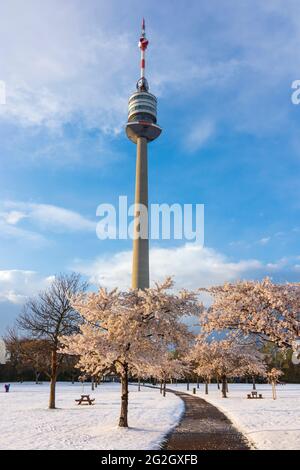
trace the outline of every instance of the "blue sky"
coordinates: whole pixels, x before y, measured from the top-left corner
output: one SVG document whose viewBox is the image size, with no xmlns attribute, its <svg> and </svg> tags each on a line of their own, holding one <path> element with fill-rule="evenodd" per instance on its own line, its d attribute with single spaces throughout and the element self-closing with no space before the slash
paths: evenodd
<svg viewBox="0 0 300 470">
<path fill-rule="evenodd" d="M 124 131 L 128 97 L 134 89 L 139 73 L 139 52 L 137 46 L 141 18 L 145 16 L 150 44 L 147 57 L 147 74 L 151 90 L 159 99 L 159 121 L 164 133 L 149 149 L 150 201 L 161 203 L 205 203 L 205 247 L 175 242 L 151 243 L 151 276 L 153 280 L 174 274 L 179 286 L 194 287 L 245 278 L 261 278 L 268 275 L 277 281 L 299 281 L 300 265 L 299 235 L 300 231 L 300 140 L 299 127 L 300 107 L 291 103 L 291 83 L 300 77 L 300 3 L 296 0 L 275 0 L 263 2 L 256 0 L 166 1 L 162 2 L 80 0 L 8 1 L 1 6 L 0 39 L 3 53 L 0 58 L 0 79 L 6 82 L 7 102 L 0 106 L 1 169 L 0 174 L 0 332 L 11 324 L 28 296 L 47 286 L 54 274 L 63 271 L 78 270 L 94 284 L 127 286 L 130 281 L 131 241 L 99 241 L 95 235 L 96 209 L 101 202 L 116 203 L 119 195 L 126 195 L 133 201 L 135 162 L 135 146 L 126 139 Z"/>
</svg>

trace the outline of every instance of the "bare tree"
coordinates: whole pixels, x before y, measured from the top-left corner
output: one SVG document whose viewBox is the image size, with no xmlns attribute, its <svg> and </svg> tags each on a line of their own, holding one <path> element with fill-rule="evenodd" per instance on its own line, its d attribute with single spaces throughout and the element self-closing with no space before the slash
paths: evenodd
<svg viewBox="0 0 300 470">
<path fill-rule="evenodd" d="M 55 395 L 56 385 L 59 363 L 59 336 L 68 336 L 78 332 L 79 328 L 80 316 L 73 307 L 70 302 L 70 298 L 79 293 L 87 290 L 87 283 L 83 282 L 79 274 L 72 273 L 70 274 L 60 274 L 56 276 L 48 289 L 39 293 L 36 297 L 29 299 L 25 305 L 22 313 L 17 321 L 18 327 L 34 338 L 48 340 L 50 345 L 51 357 L 50 389 L 49 408 L 54 410 L 55 406 Z"/>
</svg>

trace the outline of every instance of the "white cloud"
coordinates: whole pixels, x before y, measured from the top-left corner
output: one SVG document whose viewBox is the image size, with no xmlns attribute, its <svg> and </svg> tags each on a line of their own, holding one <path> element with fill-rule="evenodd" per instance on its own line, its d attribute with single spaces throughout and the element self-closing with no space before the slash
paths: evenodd
<svg viewBox="0 0 300 470">
<path fill-rule="evenodd" d="M 5 233 L 11 234 L 17 237 L 18 235 L 23 236 L 23 232 L 26 232 L 22 228 L 16 227 L 16 224 L 24 219 L 39 229 L 44 230 L 48 230 L 56 232 L 63 232 L 67 231 L 71 232 L 84 231 L 94 231 L 97 223 L 83 216 L 77 212 L 53 205 L 46 204 L 28 203 L 11 201 L 7 201 L 2 204 L 3 209 L 0 215 L 0 221 L 5 229 Z M 27 238 L 28 238 L 40 235 L 27 231 Z"/>
<path fill-rule="evenodd" d="M 22 212 L 13 210 L 13 211 L 8 212 L 4 212 L 0 213 L 0 218 L 4 218 L 3 219 L 6 223 L 10 225 L 14 225 L 18 223 L 21 220 L 26 217 L 26 216 L 27 215 Z"/>
<path fill-rule="evenodd" d="M 163 93 L 167 99 L 173 94 L 190 97 L 192 101 L 185 103 L 187 112 L 194 115 L 199 103 L 194 102 L 201 96 L 211 96 L 211 114 L 224 122 L 232 121 L 239 130 L 260 132 L 282 124 L 290 109 L 290 99 L 279 109 L 276 93 L 287 95 L 290 80 L 297 78 L 300 63 L 296 51 L 300 41 L 299 27 L 300 8 L 293 2 L 264 2 L 252 0 L 247 2 L 226 1 L 226 5 L 214 0 L 207 5 L 191 2 L 188 9 L 182 4 L 172 12 L 172 21 L 166 21 L 172 2 L 165 2 L 153 17 L 153 5 L 140 7 L 140 2 L 132 0 L 126 8 L 136 12 L 133 16 L 125 14 L 121 4 L 97 0 L 88 2 L 51 0 L 21 2 L 17 0 L 11 0 L 1 5 L 2 26 L 0 33 L 0 43 L 5 45 L 5 54 L 0 57 L 1 80 L 6 80 L 7 104 L 0 108 L 1 117 L 26 125 L 43 126 L 56 128 L 76 117 L 80 117 L 87 126 L 99 128 L 105 133 L 118 134 L 126 118 L 127 97 L 138 75 L 138 51 L 136 47 L 139 32 L 138 17 L 142 10 L 152 18 L 148 29 L 151 42 L 149 52 L 149 77 L 154 92 Z M 202 129 L 202 135 L 196 139 L 201 144 L 206 135 Z"/>
<path fill-rule="evenodd" d="M 11 239 L 18 240 L 22 242 L 26 241 L 35 243 L 35 246 L 43 246 L 47 241 L 45 237 L 38 233 L 30 230 L 21 228 L 9 223 L 4 220 L 2 220 L 0 215 L 0 238 L 5 239 Z"/>
<path fill-rule="evenodd" d="M 213 122 L 209 120 L 201 120 L 200 122 L 192 123 L 191 127 L 191 131 L 187 135 L 185 139 L 186 147 L 191 151 L 195 151 L 199 149 L 204 146 L 207 142 L 215 133 L 215 126 Z"/>
<path fill-rule="evenodd" d="M 245 277 L 250 273 L 256 271 L 263 271 L 265 267 L 260 261 L 253 259 L 232 262 L 224 255 L 210 248 L 203 248 L 196 244 L 186 244 L 178 248 L 152 248 L 150 252 L 150 261 L 151 281 L 163 280 L 167 275 L 173 275 L 178 286 L 183 286 L 187 288 L 194 288 L 222 283 L 226 281 L 233 281 L 239 278 Z M 92 283 L 103 285 L 109 287 L 119 286 L 127 289 L 130 285 L 130 275 L 132 267 L 132 251 L 123 251 L 109 257 L 99 258 L 90 263 L 84 263 L 76 262 L 74 269 L 89 277 Z"/>
<path fill-rule="evenodd" d="M 1 78 L 6 84 L 6 105 L 0 107 L 0 117 L 24 126 L 45 126 L 51 129 L 57 129 L 65 123 L 78 118 L 82 119 L 88 127 L 99 128 L 105 133 L 117 134 L 126 118 L 127 95 L 130 90 L 129 83 L 129 58 L 130 50 L 128 37 L 122 33 L 107 29 L 105 19 L 107 18 L 105 4 L 102 5 L 102 17 L 98 23 L 98 27 L 94 29 L 95 20 L 91 9 L 75 2 L 64 2 L 63 7 L 59 0 L 43 1 L 43 5 L 33 0 L 27 0 L 26 5 L 16 0 L 12 0 L 1 6 L 1 16 L 6 24 L 0 29 L 0 41 L 6 48 L 6 58 L 0 61 Z M 118 80 L 122 73 L 123 80 Z M 138 64 L 137 52 L 136 68 Z M 18 31 L 17 37 L 13 34 Z"/>
<path fill-rule="evenodd" d="M 260 241 L 259 239 L 257 243 L 261 245 L 265 245 L 268 244 L 271 239 L 271 237 L 264 237 L 260 239 Z"/>
<path fill-rule="evenodd" d="M 172 248 L 151 248 L 150 253 L 150 260 L 151 282 L 160 281 L 170 275 L 174 276 L 176 286 L 191 289 L 221 284 L 225 282 L 233 282 L 239 279 L 259 279 L 267 275 L 279 275 L 280 282 L 285 282 L 291 272 L 295 274 L 291 280 L 296 281 L 300 266 L 299 264 L 293 264 L 293 259 L 283 258 L 277 262 L 271 263 L 264 263 L 255 259 L 248 259 L 236 261 L 232 261 L 222 254 L 213 249 L 202 247 L 193 243 L 188 243 L 180 247 Z M 90 262 L 76 261 L 71 268 L 89 278 L 90 284 L 105 286 L 109 288 L 117 287 L 127 289 L 131 286 L 132 251 L 123 251 L 110 256 L 102 257 Z M 41 276 L 37 272 L 28 270 L 0 270 L 0 302 L 8 302 L 16 304 L 23 304 L 29 296 L 34 295 L 43 289 L 47 288 L 55 276 Z"/>
<path fill-rule="evenodd" d="M 26 270 L 0 270 L 0 302 L 9 302 L 15 304 L 22 304 L 26 301 L 28 297 L 35 294 L 41 290 L 47 288 L 53 279 L 53 276 L 45 277 L 40 277 L 37 272 Z"/>
</svg>

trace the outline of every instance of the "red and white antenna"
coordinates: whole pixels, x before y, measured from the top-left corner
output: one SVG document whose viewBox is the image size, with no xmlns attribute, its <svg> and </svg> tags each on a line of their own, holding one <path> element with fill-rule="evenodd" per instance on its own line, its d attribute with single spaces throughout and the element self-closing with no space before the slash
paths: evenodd
<svg viewBox="0 0 300 470">
<path fill-rule="evenodd" d="M 141 78 L 145 78 L 145 53 L 148 46 L 149 42 L 146 38 L 145 25 L 145 20 L 143 17 L 142 24 L 142 30 L 140 39 L 139 43 L 139 47 L 141 51 Z"/>
</svg>

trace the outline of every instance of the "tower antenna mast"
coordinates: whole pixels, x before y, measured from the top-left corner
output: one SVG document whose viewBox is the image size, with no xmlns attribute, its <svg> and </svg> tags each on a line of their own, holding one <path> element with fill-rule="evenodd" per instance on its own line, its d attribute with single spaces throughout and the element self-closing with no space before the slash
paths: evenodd
<svg viewBox="0 0 300 470">
<path fill-rule="evenodd" d="M 145 19 L 143 17 L 142 24 L 142 28 L 141 35 L 139 43 L 139 47 L 141 51 L 141 65 L 140 63 L 141 71 L 141 78 L 145 78 L 145 66 L 146 62 L 145 55 L 146 57 L 146 52 L 149 42 L 146 37 L 145 23 Z"/>
</svg>

